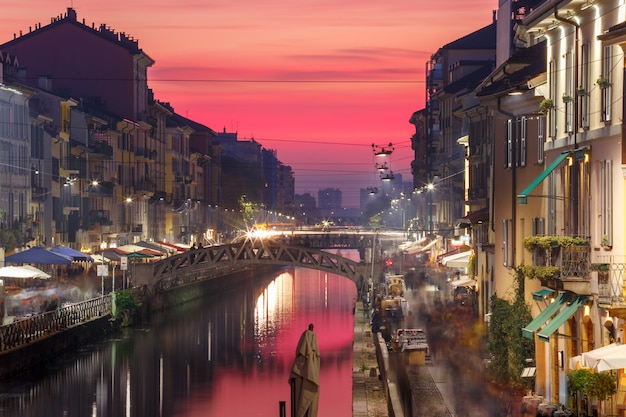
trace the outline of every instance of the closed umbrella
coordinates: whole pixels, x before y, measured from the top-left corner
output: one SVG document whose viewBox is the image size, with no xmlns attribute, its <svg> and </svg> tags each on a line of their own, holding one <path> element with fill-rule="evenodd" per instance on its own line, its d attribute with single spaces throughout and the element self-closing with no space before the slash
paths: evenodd
<svg viewBox="0 0 626 417">
<path fill-rule="evenodd" d="M 314 327 L 311 323 L 308 329 L 303 332 L 298 343 L 296 351 L 296 356 L 290 373 L 289 380 L 291 387 L 292 409 L 292 416 L 297 417 L 317 417 L 319 396 L 320 380 L 319 376 L 320 368 L 320 355 L 316 336 L 313 331 Z"/>
</svg>

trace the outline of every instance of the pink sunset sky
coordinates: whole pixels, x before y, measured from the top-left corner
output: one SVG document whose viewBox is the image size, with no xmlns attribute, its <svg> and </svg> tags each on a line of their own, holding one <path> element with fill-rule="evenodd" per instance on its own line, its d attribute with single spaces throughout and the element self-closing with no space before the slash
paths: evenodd
<svg viewBox="0 0 626 417">
<path fill-rule="evenodd" d="M 294 168 L 297 194 L 308 192 L 317 197 L 319 188 L 341 188 L 345 207 L 359 207 L 359 189 L 380 186 L 371 145 L 384 146 L 391 142 L 395 149 L 387 162 L 394 174 L 402 174 L 404 182 L 412 182 L 410 163 L 413 158 L 410 140 L 415 128 L 408 121 L 413 112 L 424 107 L 425 63 L 441 46 L 490 24 L 497 0 L 358 0 L 204 0 L 97 0 L 22 0 L 3 4 L 0 22 L 0 43 L 7 42 L 20 32 L 26 33 L 37 24 L 48 25 L 52 17 L 65 14 L 69 6 L 77 11 L 79 21 L 105 25 L 118 32 L 123 32 L 139 41 L 140 48 L 157 62 L 149 69 L 149 84 L 158 100 L 169 102 L 178 113 L 218 131 L 238 132 L 240 139 L 254 138 L 266 148 L 276 150 L 279 161 Z"/>
</svg>

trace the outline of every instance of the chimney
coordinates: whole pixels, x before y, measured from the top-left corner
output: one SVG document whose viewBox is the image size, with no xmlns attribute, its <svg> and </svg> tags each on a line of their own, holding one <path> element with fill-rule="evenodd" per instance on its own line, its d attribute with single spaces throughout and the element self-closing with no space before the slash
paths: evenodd
<svg viewBox="0 0 626 417">
<path fill-rule="evenodd" d="M 75 21 L 77 20 L 77 16 L 76 11 L 72 8 L 68 8 L 67 11 L 67 18 L 73 21 Z"/>
</svg>

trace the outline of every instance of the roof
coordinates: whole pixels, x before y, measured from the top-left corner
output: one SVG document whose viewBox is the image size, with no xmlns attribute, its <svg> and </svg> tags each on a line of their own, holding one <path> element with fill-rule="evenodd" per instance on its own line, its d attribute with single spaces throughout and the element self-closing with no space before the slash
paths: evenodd
<svg viewBox="0 0 626 417">
<path fill-rule="evenodd" d="M 494 22 L 489 25 L 449 43 L 440 48 L 441 49 L 495 49 L 496 47 L 496 22 Z"/>
<path fill-rule="evenodd" d="M 139 48 L 138 41 L 122 32 L 116 32 L 102 23 L 98 28 L 94 24 L 88 26 L 78 21 L 76 10 L 68 6 L 66 14 L 53 17 L 50 24 L 43 26 L 40 24 L 35 25 L 35 29 L 23 34 L 20 31 L 20 36 L 17 36 L 12 40 L 0 46 L 8 46 L 29 38 L 54 29 L 63 25 L 73 25 L 92 34 L 114 43 L 126 49 L 132 54 L 142 54 L 153 63 L 155 62 Z"/>
<path fill-rule="evenodd" d="M 486 77 L 482 85 L 477 89 L 477 97 L 486 97 L 505 93 L 512 90 L 521 89 L 528 89 L 528 82 L 539 75 L 546 72 L 546 42 L 543 41 L 530 47 L 518 49 L 511 57 L 491 73 L 491 76 Z M 515 71 L 511 73 L 511 68 Z"/>
<path fill-rule="evenodd" d="M 493 61 L 487 64 L 483 64 L 483 66 L 455 81 L 449 84 L 444 87 L 443 91 L 448 94 L 454 94 L 459 92 L 463 90 L 473 90 L 492 72 L 494 65 Z"/>
</svg>

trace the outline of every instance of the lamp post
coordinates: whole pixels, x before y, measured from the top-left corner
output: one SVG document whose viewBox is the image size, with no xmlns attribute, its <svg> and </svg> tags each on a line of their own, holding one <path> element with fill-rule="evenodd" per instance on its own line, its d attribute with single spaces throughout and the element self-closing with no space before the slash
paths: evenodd
<svg viewBox="0 0 626 417">
<path fill-rule="evenodd" d="M 376 243 L 378 231 L 376 229 L 375 232 L 372 238 L 372 247 L 370 261 L 371 259 L 371 264 L 370 287 L 370 303 L 371 301 L 373 307 L 377 307 L 375 306 L 374 293 L 374 275 L 375 269 L 374 267 L 375 263 L 375 259 Z"/>
<path fill-rule="evenodd" d="M 433 207 L 432 200 L 432 192 L 434 189 L 434 185 L 433 183 L 429 183 L 428 185 L 427 183 L 427 199 L 428 221 L 428 226 L 429 234 L 431 234 L 432 236 L 433 230 L 433 223 L 432 219 L 433 215 L 432 211 Z"/>
</svg>

